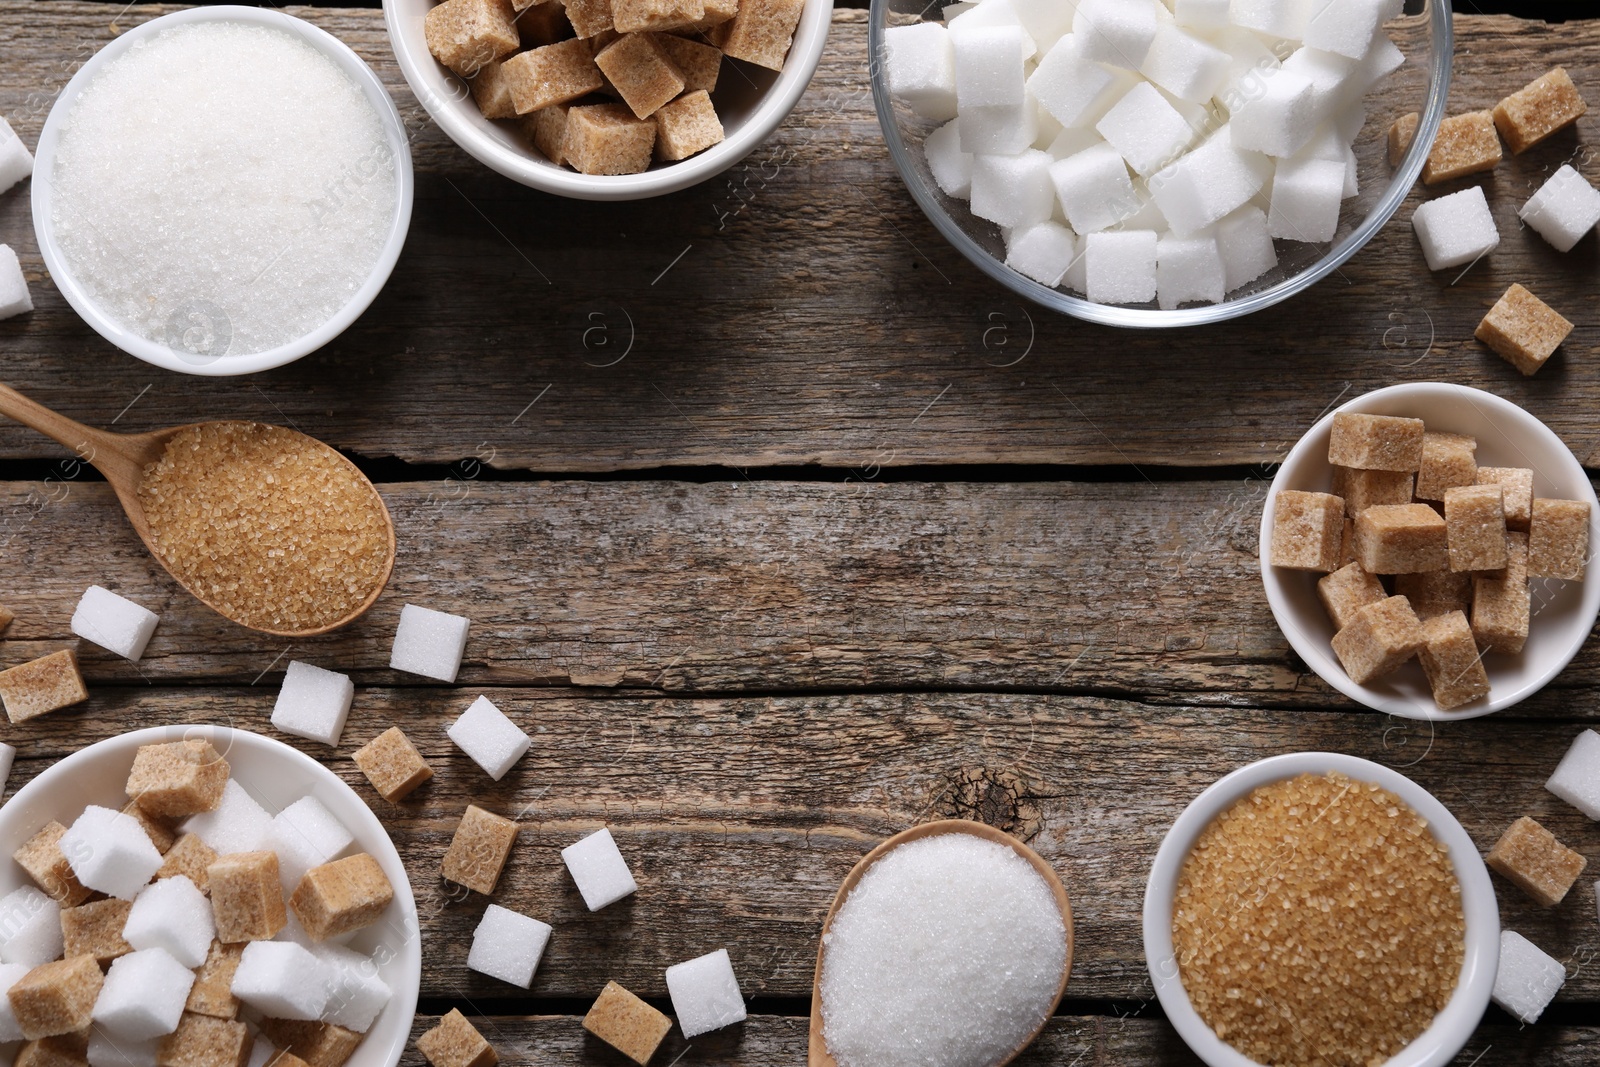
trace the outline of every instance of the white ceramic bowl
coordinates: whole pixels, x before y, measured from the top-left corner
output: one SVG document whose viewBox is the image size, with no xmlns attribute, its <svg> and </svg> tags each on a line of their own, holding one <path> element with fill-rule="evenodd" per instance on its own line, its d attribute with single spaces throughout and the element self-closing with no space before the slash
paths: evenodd
<svg viewBox="0 0 1600 1067">
<path fill-rule="evenodd" d="M 333 340 L 362 314 L 386 283 L 405 242 L 413 206 L 413 174 L 408 138 L 397 108 L 372 70 L 343 42 L 303 20 L 276 10 L 237 6 L 198 7 L 158 17 L 122 33 L 83 64 L 59 94 L 38 139 L 31 192 L 33 220 L 41 254 L 55 284 L 71 306 L 100 335 L 124 351 L 156 366 L 189 374 L 228 376 L 267 370 L 297 360 Z M 75 99 L 105 65 L 137 43 L 177 24 L 220 21 L 263 25 L 291 33 L 327 56 L 357 84 L 383 124 L 396 169 L 397 205 L 383 249 L 368 278 L 339 312 L 317 329 L 289 344 L 247 355 L 212 355 L 186 351 L 143 337 L 104 313 L 73 276 L 55 239 L 51 182 L 62 125 Z"/>
<path fill-rule="evenodd" d="M 1600 544 L 1600 503 L 1579 461 L 1547 426 L 1516 404 L 1482 390 L 1445 383 L 1412 383 L 1383 388 L 1353 399 L 1319 421 L 1292 449 L 1275 476 L 1263 513 L 1260 534 L 1260 566 L 1268 600 L 1275 618 L 1293 649 L 1321 678 L 1352 699 L 1380 711 L 1405 718 L 1443 720 L 1477 717 L 1506 708 L 1534 694 L 1564 669 L 1585 642 L 1600 612 L 1600 582 L 1591 568 L 1583 583 L 1533 580 L 1533 613 L 1528 641 L 1521 655 L 1489 654 L 1484 661 L 1491 687 L 1488 697 L 1446 712 L 1436 706 L 1421 667 L 1414 661 L 1395 674 L 1364 686 L 1352 682 L 1331 649 L 1334 628 L 1315 592 L 1316 574 L 1272 567 L 1268 558 L 1278 490 L 1331 491 L 1332 468 L 1326 457 L 1333 414 L 1345 411 L 1422 418 L 1429 429 L 1475 436 L 1479 466 L 1532 468 L 1535 497 L 1588 501 L 1591 511 L 1590 545 Z"/>
<path fill-rule="evenodd" d="M 379 922 L 349 938 L 348 945 L 377 959 L 379 975 L 393 993 L 346 1067 L 395 1067 L 409 1040 L 420 985 L 421 959 L 420 926 L 406 871 L 387 833 L 366 803 L 331 771 L 304 754 L 276 740 L 235 728 L 209 724 L 145 728 L 98 742 L 64 758 L 34 778 L 0 807 L 0 853 L 9 856 L 51 819 L 69 825 L 89 803 L 120 809 L 128 803 L 124 787 L 138 747 L 192 737 L 209 739 L 230 764 L 231 776 L 270 811 L 275 812 L 306 795 L 314 796 L 355 836 L 351 852 L 365 851 L 377 861 L 394 888 L 395 898 Z M 0 872 L 0 897 L 31 881 L 19 866 L 8 862 Z"/>
<path fill-rule="evenodd" d="M 1449 1062 L 1470 1038 L 1487 1008 L 1498 964 L 1500 927 L 1496 895 L 1483 862 L 1471 838 L 1446 808 L 1426 790 L 1394 770 L 1354 756 L 1308 751 L 1272 757 L 1231 772 L 1202 792 L 1178 817 L 1158 850 L 1147 885 L 1143 909 L 1143 935 L 1147 966 L 1164 1013 L 1190 1049 L 1210 1067 L 1259 1067 L 1253 1061 L 1222 1041 L 1198 1015 L 1179 980 L 1172 937 L 1174 897 L 1180 868 L 1202 831 L 1224 810 L 1259 786 L 1307 773 L 1339 772 L 1353 779 L 1375 783 L 1399 797 L 1428 822 L 1433 834 L 1448 850 L 1460 887 L 1466 929 L 1463 968 L 1454 994 L 1429 1027 L 1403 1051 L 1388 1060 L 1384 1067 L 1437 1067 Z"/>
<path fill-rule="evenodd" d="M 807 0 L 782 72 L 765 72 L 746 63 L 735 73 L 732 61 L 725 61 L 714 97 L 726 140 L 684 161 L 656 165 L 642 173 L 630 175 L 586 175 L 551 163 L 525 142 L 514 124 L 485 119 L 475 104 L 465 82 L 435 60 L 425 44 L 424 19 L 437 0 L 384 0 L 383 8 L 390 41 L 405 79 L 425 109 L 452 140 L 481 163 L 514 181 L 545 192 L 582 200 L 614 201 L 642 199 L 679 191 L 715 176 L 742 159 L 773 132 L 793 109 L 818 66 L 830 25 L 833 0 Z"/>
</svg>

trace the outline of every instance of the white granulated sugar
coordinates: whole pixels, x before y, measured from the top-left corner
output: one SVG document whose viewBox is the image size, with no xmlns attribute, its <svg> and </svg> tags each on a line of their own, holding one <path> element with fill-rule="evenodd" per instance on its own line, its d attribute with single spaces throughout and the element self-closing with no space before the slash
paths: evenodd
<svg viewBox="0 0 1600 1067">
<path fill-rule="evenodd" d="M 1053 894 L 1043 877 L 1010 847 L 958 832 L 925 838 L 894 848 L 870 867 L 836 914 L 826 938 L 821 984 L 823 1028 L 828 1048 L 843 1067 L 983 1067 L 1000 1061 L 1028 1037 L 1052 1008 L 1065 962 L 1065 928 Z"/>
<path fill-rule="evenodd" d="M 349 302 L 377 264 L 396 210 L 397 190 L 393 152 L 378 114 L 353 80 L 313 47 L 281 29 L 225 22 L 178 25 L 134 46 L 104 67 L 74 103 L 63 126 L 53 173 L 53 217 L 63 256 L 77 278 L 107 313 L 144 338 L 209 357 L 260 353 L 293 341 L 321 326 Z"/>
</svg>

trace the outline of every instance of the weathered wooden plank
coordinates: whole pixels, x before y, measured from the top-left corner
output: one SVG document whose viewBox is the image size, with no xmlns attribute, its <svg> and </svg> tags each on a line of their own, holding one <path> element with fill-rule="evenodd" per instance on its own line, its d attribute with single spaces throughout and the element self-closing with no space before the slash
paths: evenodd
<svg viewBox="0 0 1600 1067">
<path fill-rule="evenodd" d="M 443 884 L 436 871 L 460 813 L 470 801 L 518 818 L 524 828 L 494 899 L 558 927 L 531 991 L 535 997 L 586 997 L 612 977 L 645 996 L 664 995 L 664 966 L 725 945 L 739 963 L 750 995 L 794 997 L 808 994 L 820 921 L 840 880 L 861 855 L 885 836 L 926 819 L 976 810 L 1024 835 L 1061 872 L 1073 896 L 1077 940 L 1071 998 L 1123 1001 L 1150 997 L 1139 923 L 1145 880 L 1158 843 L 1184 806 L 1221 774 L 1266 756 L 1296 750 L 1337 750 L 1394 766 L 1437 794 L 1485 851 L 1516 816 L 1532 814 L 1575 849 L 1600 855 L 1600 828 L 1542 788 L 1577 729 L 1569 723 L 1531 720 L 1513 724 L 1484 718 L 1434 729 L 1356 714 L 1157 707 L 1088 697 L 929 693 L 716 699 L 574 699 L 526 689 L 492 690 L 495 702 L 534 736 L 531 754 L 496 784 L 449 744 L 443 729 L 479 690 L 361 689 L 340 750 L 288 739 L 329 765 L 375 805 L 405 859 L 424 920 L 426 997 L 505 998 L 509 989 L 463 967 L 484 899 Z M 220 722 L 269 733 L 273 688 L 180 689 L 98 687 L 87 707 L 4 730 L 21 754 L 13 779 L 18 787 L 50 760 L 132 725 Z M 1544 910 L 1499 881 L 1503 921 L 1571 965 L 1563 1002 L 1600 1001 L 1593 894 L 1586 879 L 1558 909 Z M 604 822 L 610 825 L 643 887 L 635 897 L 593 915 L 584 908 L 560 861 L 559 849 Z M 391 723 L 404 726 L 436 769 L 435 780 L 398 807 L 376 800 L 347 754 Z"/>
<path fill-rule="evenodd" d="M 557 201 L 491 175 L 443 139 L 403 86 L 375 10 L 293 9 L 345 38 L 377 68 L 408 116 L 421 176 L 409 246 L 385 294 L 351 331 L 312 359 L 247 381 L 176 379 L 114 352 L 74 317 L 41 271 L 23 190 L 0 198 L 0 239 L 19 248 L 39 305 L 35 314 L 0 324 L 9 382 L 87 421 L 117 424 L 134 430 L 215 414 L 286 420 L 360 454 L 442 462 L 488 453 L 499 466 L 582 471 L 687 464 L 823 464 L 860 471 L 891 465 L 989 463 L 1219 464 L 1275 460 L 1318 413 L 1338 398 L 1402 379 L 1441 378 L 1481 386 L 1514 398 L 1551 423 L 1587 462 L 1600 463 L 1600 440 L 1588 414 L 1600 389 L 1592 295 L 1596 242 L 1562 257 L 1517 223 L 1514 210 L 1543 174 L 1569 157 L 1600 179 L 1587 147 L 1600 112 L 1551 144 L 1504 164 L 1489 182 L 1504 244 L 1461 279 L 1426 272 L 1407 222 L 1420 190 L 1374 243 L 1317 290 L 1236 326 L 1156 334 L 1117 333 L 1023 307 L 950 250 L 912 203 L 887 159 L 866 89 L 864 12 L 839 11 L 824 63 L 799 109 L 773 138 L 730 175 L 658 202 L 606 206 Z M 106 4 L 0 2 L 0 106 L 31 143 L 58 86 L 108 36 Z M 1545 24 L 1462 15 L 1453 108 L 1483 107 L 1558 61 L 1584 86 L 1600 86 L 1600 20 Z M 1470 339 L 1481 312 L 1511 281 L 1525 281 L 1579 324 L 1565 355 L 1528 382 Z M 59 455 L 53 447 L 12 426 L 0 426 L 0 457 Z M 127 26 L 168 8 L 142 4 L 115 16 Z"/>
</svg>

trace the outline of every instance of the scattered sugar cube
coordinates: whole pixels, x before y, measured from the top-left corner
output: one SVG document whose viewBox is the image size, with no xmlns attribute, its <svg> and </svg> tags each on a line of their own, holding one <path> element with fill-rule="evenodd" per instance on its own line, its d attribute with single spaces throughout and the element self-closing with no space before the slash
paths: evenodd
<svg viewBox="0 0 1600 1067">
<path fill-rule="evenodd" d="M 271 719 L 273 725 L 283 732 L 332 746 L 338 745 L 354 696 L 354 684 L 348 676 L 300 661 L 290 661 Z"/>
<path fill-rule="evenodd" d="M 241 1003 L 231 992 L 232 981 L 242 955 L 244 943 L 226 944 L 220 941 L 213 941 L 203 966 L 195 972 L 196 978 L 185 1004 L 185 1011 L 226 1019 L 236 1018 Z"/>
<path fill-rule="evenodd" d="M 1086 295 L 1091 302 L 1112 304 L 1148 302 L 1156 297 L 1157 233 L 1147 230 L 1091 233 L 1087 235 L 1084 254 Z"/>
<path fill-rule="evenodd" d="M 0 962 L 34 967 L 61 957 L 64 943 L 60 919 L 61 909 L 57 902 L 33 886 L 21 886 L 0 899 Z"/>
<path fill-rule="evenodd" d="M 1460 572 L 1502 569 L 1507 562 L 1506 531 L 1502 491 L 1499 486 L 1474 484 L 1447 489 L 1444 494 L 1444 508 L 1450 565 L 1450 570 Z"/>
<path fill-rule="evenodd" d="M 31 175 L 33 167 L 33 156 L 3 116 L 0 116 L 0 194 L 5 193 L 17 183 Z"/>
<path fill-rule="evenodd" d="M 52 820 L 13 853 L 13 857 L 41 889 L 54 900 L 67 908 L 82 903 L 92 892 L 79 883 L 60 847 L 60 842 L 67 830 L 60 823 Z"/>
<path fill-rule="evenodd" d="M 1569 164 L 1559 168 L 1519 210 L 1519 217 L 1557 250 L 1563 252 L 1569 251 L 1600 222 L 1600 192 Z"/>
<path fill-rule="evenodd" d="M 451 1009 L 436 1026 L 419 1036 L 417 1040 L 418 1049 L 433 1067 L 494 1067 L 499 1061 L 494 1049 L 457 1009 Z"/>
<path fill-rule="evenodd" d="M 696 89 L 661 107 L 654 115 L 657 131 L 654 152 L 657 160 L 674 161 L 684 159 L 723 141 L 726 135 L 708 93 L 705 89 Z"/>
<path fill-rule="evenodd" d="M 274 816 L 263 847 L 275 852 L 284 887 L 292 889 L 310 869 L 330 862 L 353 843 L 355 837 L 316 797 L 306 796 L 290 805 Z"/>
<path fill-rule="evenodd" d="M 1149 185 L 1153 197 L 1177 237 L 1193 235 L 1213 225 L 1243 206 L 1264 187 L 1273 174 L 1273 163 L 1265 155 L 1236 147 L 1230 125 L 1225 125 L 1200 145 L 1151 177 Z M 1263 227 L 1260 236 L 1271 249 L 1270 238 Z M 1256 253 L 1248 258 L 1253 262 L 1262 262 L 1257 245 Z M 1243 281 L 1254 280 L 1269 265 Z M 1240 273 L 1250 268 L 1241 262 Z M 1270 265 L 1275 265 L 1277 257 L 1273 253 Z M 1234 288 L 1236 284 L 1227 284 L 1224 291 Z"/>
<path fill-rule="evenodd" d="M 143 889 L 135 898 L 122 934 L 134 949 L 162 948 L 186 967 L 192 968 L 202 966 L 217 934 L 211 903 L 188 878 L 179 876 L 156 881 Z"/>
<path fill-rule="evenodd" d="M 1338 569 L 1343 533 L 1344 501 L 1330 494 L 1292 490 L 1283 490 L 1276 494 L 1270 557 L 1272 565 L 1284 568 L 1328 572 Z"/>
<path fill-rule="evenodd" d="M 1006 265 L 1024 275 L 1049 287 L 1058 286 L 1077 257 L 1077 242 L 1072 230 L 1053 221 L 1046 221 L 1013 233 L 1007 244 Z"/>
<path fill-rule="evenodd" d="M 133 951 L 113 961 L 106 975 L 93 1009 L 93 1020 L 113 1036 L 137 1041 L 150 1039 L 176 1031 L 195 978 L 195 973 L 160 947 Z"/>
<path fill-rule="evenodd" d="M 568 163 L 583 174 L 622 174 L 639 173 L 648 168 L 653 155 L 657 126 L 654 119 L 639 120 L 625 104 L 599 104 L 572 107 L 567 114 L 567 131 L 563 150 Z"/>
<path fill-rule="evenodd" d="M 525 989 L 529 988 L 552 931 L 550 924 L 490 903 L 476 928 L 467 961 L 468 968 Z"/>
<path fill-rule="evenodd" d="M 1422 172 L 1423 183 L 1431 185 L 1494 169 L 1502 159 L 1502 150 L 1491 114 L 1485 110 L 1446 118 L 1442 122 Z"/>
<path fill-rule="evenodd" d="M 60 847 L 79 882 L 87 888 L 123 899 L 133 899 L 150 880 L 163 861 L 161 856 L 138 821 L 111 809 L 90 804 L 60 839 Z"/>
<path fill-rule="evenodd" d="M 1424 420 L 1341 411 L 1332 418 L 1328 459 L 1334 465 L 1366 470 L 1417 471 L 1422 464 L 1425 429 Z"/>
<path fill-rule="evenodd" d="M 271 826 L 272 817 L 236 780 L 228 779 L 215 808 L 192 815 L 181 824 L 180 831 L 197 835 L 218 854 L 253 851 L 262 848 Z"/>
<path fill-rule="evenodd" d="M 392 992 L 379 975 L 378 965 L 375 959 L 339 944 L 330 942 L 311 950 L 321 963 L 327 976 L 328 1002 L 323 1014 L 323 1020 L 344 1030 L 356 1033 L 367 1032 L 392 997 Z"/>
<path fill-rule="evenodd" d="M 637 885 L 608 828 L 603 828 L 563 849 L 561 855 L 589 910 L 597 911 L 635 892 Z"/>
<path fill-rule="evenodd" d="M 1332 648 L 1352 680 L 1361 686 L 1392 673 L 1426 647 L 1422 626 L 1404 596 L 1393 596 L 1360 610 L 1350 624 L 1338 631 L 1332 639 Z"/>
<path fill-rule="evenodd" d="M 479 696 L 447 730 L 449 738 L 494 780 L 499 781 L 531 747 L 531 738 L 505 715 L 485 696 Z"/>
<path fill-rule="evenodd" d="M 1415 483 L 1415 496 L 1420 500 L 1443 501 L 1448 488 L 1476 485 L 1476 440 L 1470 436 L 1439 432 L 1426 431 L 1423 438 L 1422 456 Z"/>
<path fill-rule="evenodd" d="M 1218 222 L 1215 232 L 1225 269 L 1225 291 L 1231 292 L 1259 278 L 1276 267 L 1278 262 L 1275 247 L 1268 231 L 1266 214 L 1258 207 L 1247 206 Z"/>
<path fill-rule="evenodd" d="M 1572 124 L 1586 112 L 1586 103 L 1564 68 L 1556 67 L 1520 90 L 1503 99 L 1493 110 L 1495 124 L 1515 154 L 1520 154 L 1560 130 Z"/>
<path fill-rule="evenodd" d="M 37 965 L 11 986 L 7 993 L 17 1024 L 26 1040 L 34 1040 L 82 1031 L 90 1025 L 93 1008 L 104 981 L 98 963 L 90 956 L 78 956 Z"/>
<path fill-rule="evenodd" d="M 1412 503 L 1414 478 L 1412 472 L 1367 470 L 1334 465 L 1332 479 L 1332 494 L 1344 498 L 1347 518 L 1353 518 L 1368 506 Z"/>
<path fill-rule="evenodd" d="M 671 1027 L 671 1019 L 612 980 L 605 987 L 583 1020 L 583 1028 L 642 1067 L 652 1058 Z"/>
<path fill-rule="evenodd" d="M 721 949 L 709 954 L 668 967 L 665 977 L 674 1012 L 684 1037 L 691 1038 L 744 1021 L 747 1017 L 746 1007 L 727 950 Z"/>
<path fill-rule="evenodd" d="M 114 1038 L 101 1027 L 96 1025 L 90 1031 L 84 1057 L 90 1067 L 157 1067 L 158 1052 L 163 1039 L 155 1038 L 142 1041 L 132 1041 L 126 1038 Z"/>
<path fill-rule="evenodd" d="M 1043 109 L 1065 127 L 1079 126 L 1090 111 L 1103 101 L 1108 109 L 1111 101 L 1104 99 L 1117 81 L 1113 73 L 1084 55 L 1076 37 L 1069 33 L 1056 41 L 1043 56 L 1027 81 L 1027 88 Z"/>
<path fill-rule="evenodd" d="M 342 1067 L 361 1043 L 361 1035 L 342 1027 L 318 1020 L 300 1020 L 266 1019 L 261 1024 L 262 1034 L 275 1045 L 303 1062 L 309 1067 Z"/>
<path fill-rule="evenodd" d="M 1138 71 L 1153 83 L 1179 99 L 1195 103 L 1207 103 L 1221 87 L 1230 70 L 1231 58 L 1227 53 L 1171 24 L 1161 24 Z"/>
<path fill-rule="evenodd" d="M 1157 298 L 1159 307 L 1169 310 L 1189 301 L 1220 302 L 1225 294 L 1225 273 L 1220 251 L 1214 237 L 1206 235 L 1183 238 L 1172 236 L 1159 237 L 1157 245 Z"/>
<path fill-rule="evenodd" d="M 11 722 L 18 723 L 88 700 L 88 694 L 79 671 L 75 653 L 70 649 L 64 649 L 0 672 L 0 698 Z"/>
<path fill-rule="evenodd" d="M 1030 149 L 1016 155 L 975 155 L 969 205 L 972 213 L 1006 228 L 1024 228 L 1048 220 L 1054 208 L 1055 192 L 1051 179 L 1052 157 L 1046 152 Z"/>
<path fill-rule="evenodd" d="M 145 811 L 158 817 L 179 817 L 213 810 L 221 803 L 227 786 L 230 769 L 227 762 L 206 739 L 194 738 L 176 742 L 140 746 L 126 785 L 126 794 Z"/>
<path fill-rule="evenodd" d="M 63 939 L 62 956 L 90 955 L 103 965 L 134 950 L 122 933 L 132 906 L 130 901 L 108 898 L 63 909 L 60 913 L 60 922 Z"/>
<path fill-rule="evenodd" d="M 319 942 L 364 928 L 378 921 L 394 898 L 393 887 L 375 859 L 365 852 L 315 867 L 306 873 L 288 901 L 295 915 L 312 939 Z"/>
<path fill-rule="evenodd" d="M 356 751 L 352 757 L 374 788 L 386 800 L 396 803 L 433 777 L 433 771 L 400 727 L 391 727 Z"/>
<path fill-rule="evenodd" d="M 424 23 L 425 40 L 430 51 L 437 60 L 460 76 L 470 77 L 491 60 L 500 59 L 513 52 L 520 46 L 514 10 L 509 0 L 446 0 L 428 10 Z"/>
<path fill-rule="evenodd" d="M 1155 0 L 1081 0 L 1074 15 L 1072 29 L 1085 55 L 1096 61 L 1131 70 L 1138 70 L 1150 51 L 1160 25 Z"/>
<path fill-rule="evenodd" d="M 253 941 L 245 946 L 233 979 L 231 992 L 243 1002 L 272 1018 L 298 1020 L 318 1020 L 327 1006 L 328 993 L 323 966 L 309 950 L 293 942 L 277 941 Z"/>
<path fill-rule="evenodd" d="M 775 71 L 782 71 L 794 34 L 804 8 L 804 0 L 740 0 L 736 16 L 719 27 L 716 41 L 726 55 Z"/>
<path fill-rule="evenodd" d="M 1430 270 L 1441 270 L 1469 264 L 1498 247 L 1500 238 L 1482 186 L 1475 186 L 1424 203 L 1414 211 L 1412 222 Z"/>
<path fill-rule="evenodd" d="M 1532 502 L 1528 547 L 1528 576 L 1571 581 L 1583 581 L 1589 541 L 1589 505 L 1585 501 L 1550 499 L 1537 499 Z"/>
<path fill-rule="evenodd" d="M 517 829 L 515 822 L 469 804 L 442 861 L 441 875 L 446 879 L 486 895 L 492 893 L 515 840 Z"/>
<path fill-rule="evenodd" d="M 1031 103 L 1013 106 L 964 108 L 959 129 L 961 151 L 975 155 L 982 154 L 999 155 L 1019 153 L 1029 148 L 1039 136 L 1039 109 Z"/>
<path fill-rule="evenodd" d="M 403 607 L 391 654 L 390 668 L 451 683 L 455 681 L 464 651 L 469 623 L 468 618 L 408 604 Z"/>
<path fill-rule="evenodd" d="M 1452 710 L 1488 695 L 1491 687 L 1474 637 L 1464 611 L 1457 610 L 1422 621 L 1423 646 L 1419 653 L 1419 658 L 1437 705 L 1443 710 Z"/>
<path fill-rule="evenodd" d="M 0 319 L 6 319 L 32 310 L 33 305 L 26 279 L 14 250 L 8 245 L 0 244 Z"/>
<path fill-rule="evenodd" d="M 1585 857 L 1560 843 L 1553 834 L 1530 817 L 1523 816 L 1511 824 L 1485 858 L 1486 863 L 1544 907 L 1554 907 L 1562 901 L 1586 865 Z"/>
<path fill-rule="evenodd" d="M 157 880 L 180 876 L 187 877 L 204 894 L 209 892 L 208 868 L 218 857 L 218 853 L 209 846 L 196 834 L 186 833 L 180 836 L 163 858 L 163 863 L 154 876 Z"/>
<path fill-rule="evenodd" d="M 1352 561 L 1318 579 L 1316 593 L 1337 630 L 1342 630 L 1352 622 L 1360 611 L 1387 598 L 1388 594 L 1379 580 L 1364 569 L 1358 561 Z"/>
<path fill-rule="evenodd" d="M 1048 164 L 1048 175 L 1056 196 L 1073 230 L 1082 235 L 1093 234 L 1108 229 L 1133 213 L 1135 196 L 1125 161 L 1114 147 L 1104 142 Z"/>
<path fill-rule="evenodd" d="M 1279 162 L 1273 184 L 1268 215 L 1268 232 L 1272 237 L 1310 243 L 1324 243 L 1332 240 L 1338 228 L 1339 213 L 1346 177 L 1346 165 L 1329 159 L 1298 159 Z"/>
<path fill-rule="evenodd" d="M 270 851 L 234 853 L 219 857 L 208 869 L 211 909 L 215 920 L 214 938 L 231 943 L 272 939 L 286 924 L 286 913 L 277 855 Z M 155 883 L 161 885 L 180 882 L 177 878 Z"/>
<path fill-rule="evenodd" d="M 1503 572 L 1474 575 L 1470 619 L 1472 628 L 1479 645 L 1487 649 L 1513 655 L 1521 652 L 1528 635 L 1531 610 L 1531 596 L 1528 584 L 1528 534 L 1512 531 L 1507 534 L 1508 563 Z"/>
<path fill-rule="evenodd" d="M 1128 91 L 1095 125 L 1095 129 L 1120 152 L 1136 173 L 1147 176 L 1172 163 L 1194 139 L 1195 131 L 1184 117 L 1152 84 L 1141 82 Z"/>
<path fill-rule="evenodd" d="M 1510 1015 L 1527 1025 L 1534 1024 L 1565 982 L 1566 974 L 1563 965 L 1514 931 L 1502 930 L 1498 965 L 1492 992 L 1492 1000 Z"/>
<path fill-rule="evenodd" d="M 1392 123 L 1387 134 L 1387 161 L 1391 167 L 1398 167 L 1409 150 L 1420 125 L 1420 115 L 1416 112 L 1410 112 L 1403 115 Z"/>
<path fill-rule="evenodd" d="M 921 117 L 937 121 L 953 120 L 957 113 L 956 79 L 953 47 L 946 26 L 936 21 L 921 21 L 911 25 L 888 27 L 884 33 L 883 61 L 891 92 Z"/>
<path fill-rule="evenodd" d="M 1383 575 L 1447 569 L 1449 565 L 1447 529 L 1445 519 L 1427 504 L 1373 505 L 1355 517 L 1355 549 L 1357 557 L 1370 573 Z"/>
<path fill-rule="evenodd" d="M 1573 330 L 1573 324 L 1521 285 L 1514 283 L 1489 311 L 1473 334 L 1527 377 L 1537 372 Z"/>
<path fill-rule="evenodd" d="M 247 1058 L 251 1043 L 251 1035 L 244 1023 L 186 1012 L 180 1020 L 177 1030 L 163 1039 L 158 1049 L 157 1058 L 159 1067 L 236 1067 Z M 275 1067 L 294 1067 L 289 1063 L 280 1061 Z"/>
<path fill-rule="evenodd" d="M 1593 729 L 1580 732 L 1544 786 L 1548 791 L 1580 810 L 1591 819 L 1600 820 L 1600 736 Z"/>
<path fill-rule="evenodd" d="M 139 660 L 160 619 L 155 613 L 98 585 L 88 587 L 77 605 L 71 623 L 73 633 L 135 663 Z"/>
<path fill-rule="evenodd" d="M 1526 468 L 1503 468 L 1477 467 L 1477 484 L 1495 484 L 1502 487 L 1506 522 L 1509 529 L 1527 531 L 1531 518 L 1533 471 Z"/>
</svg>

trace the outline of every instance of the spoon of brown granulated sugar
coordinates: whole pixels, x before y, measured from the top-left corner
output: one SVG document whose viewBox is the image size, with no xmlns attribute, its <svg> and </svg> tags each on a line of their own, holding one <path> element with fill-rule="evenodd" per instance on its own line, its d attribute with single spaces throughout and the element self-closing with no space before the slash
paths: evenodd
<svg viewBox="0 0 1600 1067">
<path fill-rule="evenodd" d="M 208 606 L 245 627 L 281 636 L 298 637 L 324 633 L 348 624 L 370 608 L 390 577 L 395 555 L 395 533 L 385 505 L 371 482 L 345 457 L 312 437 L 280 427 L 243 421 L 198 423 L 135 435 L 111 433 L 80 425 L 0 384 L 0 412 L 54 439 L 100 470 L 112 487 L 136 532 L 176 580 Z"/>
</svg>

